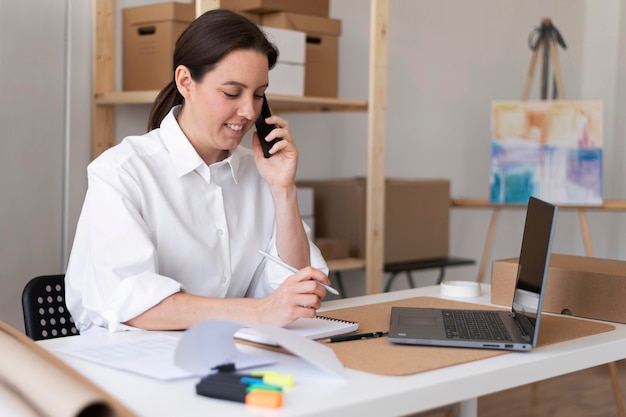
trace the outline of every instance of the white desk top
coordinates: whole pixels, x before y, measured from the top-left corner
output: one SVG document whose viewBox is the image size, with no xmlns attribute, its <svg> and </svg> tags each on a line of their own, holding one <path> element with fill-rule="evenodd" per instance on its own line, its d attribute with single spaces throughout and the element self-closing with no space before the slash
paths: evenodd
<svg viewBox="0 0 626 417">
<path fill-rule="evenodd" d="M 243 416 L 306 416 L 319 415 L 344 417 L 348 415 L 405 415 L 475 398 L 495 392 L 626 358 L 626 325 L 615 324 L 617 330 L 535 349 L 530 352 L 508 354 L 409 376 L 397 377 L 381 376 L 348 369 L 349 380 L 345 383 L 337 382 L 327 383 L 300 359 L 293 358 L 286 369 L 276 369 L 294 374 L 297 385 L 285 392 L 285 403 L 281 409 L 252 408 L 238 403 L 207 398 L 195 394 L 196 378 L 172 382 L 163 382 L 120 371 L 59 354 L 63 360 L 110 393 L 139 415 L 149 417 L 181 415 L 188 417 L 214 415 Z M 439 286 L 433 286 L 408 290 L 338 300 L 325 303 L 321 311 L 389 301 L 418 296 L 439 296 Z M 93 335 L 52 339 L 38 342 L 47 349 L 75 344 L 77 338 L 100 337 L 105 344 L 109 334 Z M 489 304 L 489 286 L 484 284 L 481 297 L 459 299 L 463 301 Z"/>
</svg>

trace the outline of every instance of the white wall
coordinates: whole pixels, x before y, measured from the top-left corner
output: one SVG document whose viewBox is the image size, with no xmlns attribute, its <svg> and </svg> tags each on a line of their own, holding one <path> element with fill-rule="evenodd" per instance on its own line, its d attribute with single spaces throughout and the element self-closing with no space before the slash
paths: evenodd
<svg viewBox="0 0 626 417">
<path fill-rule="evenodd" d="M 85 189 L 84 175 L 90 144 L 90 75 L 91 3 L 79 0 L 0 0 L 0 113 L 1 137 L 3 150 L 0 154 L 0 259 L 2 270 L 0 281 L 0 320 L 22 329 L 21 292 L 27 281 L 37 275 L 62 273 L 64 269 L 63 237 L 65 233 L 64 224 L 68 222 L 67 234 L 73 234 L 78 208 Z M 64 143 L 72 139 L 67 177 L 73 178 L 70 187 L 65 194 L 64 165 Z M 71 220 L 65 221 L 64 207 L 68 207 Z M 66 84 L 66 74 L 71 74 L 71 84 Z M 73 200 L 73 204 L 64 204 L 65 198 Z M 70 26 L 73 30 L 71 38 L 67 37 Z M 71 120 L 65 117 L 71 113 Z"/>
<path fill-rule="evenodd" d="M 3 150 L 0 154 L 0 191 L 2 198 L 0 205 L 0 263 L 2 267 L 2 289 L 0 293 L 0 318 L 15 326 L 21 324 L 20 296 L 22 288 L 29 277 L 42 273 L 59 273 L 61 269 L 62 172 L 64 42 L 65 11 L 63 4 L 49 0 L 40 2 L 39 7 L 33 7 L 33 2 L 0 2 L 0 90 L 2 94 L 0 114 L 1 136 Z"/>
<path fill-rule="evenodd" d="M 446 0 L 390 0 L 388 113 L 386 169 L 387 176 L 412 178 L 443 177 L 451 179 L 453 196 L 488 197 L 489 121 L 491 99 L 520 99 L 531 56 L 526 37 L 546 16 L 551 18 L 567 42 L 567 49 L 558 51 L 567 98 L 602 99 L 605 107 L 605 197 L 626 199 L 624 134 L 626 126 L 621 115 L 626 109 L 626 11 L 619 0 L 526 0 L 476 0 L 469 2 Z M 22 324 L 19 295 L 29 276 L 62 272 L 67 254 L 62 245 L 64 233 L 70 245 L 86 185 L 85 169 L 90 157 L 90 129 L 92 0 L 0 0 L 0 71 L 2 139 L 5 151 L 0 155 L 0 261 L 3 266 L 0 296 L 0 318 L 19 328 Z M 298 179 L 363 176 L 367 174 L 367 116 L 363 113 L 287 115 L 302 155 Z M 331 16 L 344 22 L 340 45 L 340 97 L 367 99 L 367 78 L 369 26 L 369 4 L 360 0 L 331 0 Z M 479 259 L 490 217 L 487 211 L 454 209 L 452 213 L 451 253 Z M 625 213 L 588 215 L 595 256 L 626 259 L 626 245 L 621 237 L 626 231 Z M 515 210 L 502 213 L 491 260 L 518 255 L 524 212 Z M 576 214 L 563 211 L 559 218 L 554 252 L 584 254 Z M 116 138 L 145 131 L 149 105 L 117 106 Z M 364 287 L 360 273 L 345 274 L 349 295 L 362 294 Z M 448 279 L 473 279 L 478 269 L 465 267 L 447 271 Z M 120 9 L 152 2 L 117 0 Z M 64 143 L 68 143 L 69 160 L 64 171 Z M 435 278 L 434 272 L 419 275 L 425 283 Z M 532 96 L 537 97 L 539 79 L 536 75 Z M 121 54 L 116 65 L 121 69 Z"/>
</svg>

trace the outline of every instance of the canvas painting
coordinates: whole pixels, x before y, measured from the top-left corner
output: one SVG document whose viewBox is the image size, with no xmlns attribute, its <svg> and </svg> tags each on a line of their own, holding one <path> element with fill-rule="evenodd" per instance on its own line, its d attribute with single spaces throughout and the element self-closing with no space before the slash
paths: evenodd
<svg viewBox="0 0 626 417">
<path fill-rule="evenodd" d="M 491 153 L 490 202 L 495 203 L 526 204 L 530 195 L 560 205 L 601 205 L 603 201 L 603 184 L 602 101 L 581 101 L 557 100 L 553 101 L 513 101 L 492 103 L 491 126 Z"/>
</svg>

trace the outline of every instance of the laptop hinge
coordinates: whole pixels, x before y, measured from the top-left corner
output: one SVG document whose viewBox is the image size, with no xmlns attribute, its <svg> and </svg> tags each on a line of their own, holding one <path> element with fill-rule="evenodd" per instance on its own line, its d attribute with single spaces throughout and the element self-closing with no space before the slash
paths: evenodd
<svg viewBox="0 0 626 417">
<path fill-rule="evenodd" d="M 510 313 L 516 323 L 520 329 L 522 334 L 522 338 L 524 341 L 531 342 L 532 340 L 532 336 L 534 333 L 534 326 L 530 319 L 524 315 L 518 314 L 514 311 Z"/>
</svg>

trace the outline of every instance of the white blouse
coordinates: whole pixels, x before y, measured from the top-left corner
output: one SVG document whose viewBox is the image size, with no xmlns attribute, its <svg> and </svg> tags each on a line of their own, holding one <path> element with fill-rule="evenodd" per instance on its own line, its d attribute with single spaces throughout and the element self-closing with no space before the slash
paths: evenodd
<svg viewBox="0 0 626 417">
<path fill-rule="evenodd" d="M 104 327 L 113 332 L 132 328 L 122 323 L 140 314 L 178 291 L 210 297 L 264 297 L 278 287 L 291 273 L 273 262 L 266 262 L 258 252 L 259 248 L 276 256 L 274 207 L 268 186 L 258 173 L 251 150 L 239 146 L 226 160 L 207 166 L 196 152 L 180 128 L 175 117 L 181 107 L 175 107 L 164 119 L 160 127 L 144 135 L 128 137 L 93 161 L 88 168 L 88 189 L 78 224 L 66 276 L 66 302 L 80 333 Z M 310 241 L 311 265 L 327 273 L 328 269 L 318 249 Z"/>
</svg>

